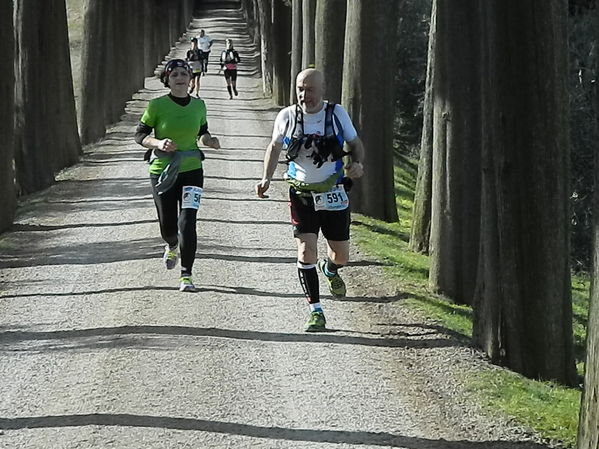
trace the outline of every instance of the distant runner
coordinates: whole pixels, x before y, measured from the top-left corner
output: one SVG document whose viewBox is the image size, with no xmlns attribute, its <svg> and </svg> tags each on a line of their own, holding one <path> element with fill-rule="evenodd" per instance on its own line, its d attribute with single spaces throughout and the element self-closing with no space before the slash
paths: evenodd
<svg viewBox="0 0 599 449">
<path fill-rule="evenodd" d="M 203 74 L 207 73 L 208 69 L 209 56 L 211 51 L 211 48 L 213 44 L 213 40 L 210 36 L 206 35 L 204 30 L 200 30 L 198 41 L 199 49 L 203 52 L 202 65 L 202 72 Z"/>
<path fill-rule="evenodd" d="M 192 70 L 192 77 L 190 87 L 189 94 L 193 94 L 195 88 L 196 93 L 196 97 L 200 98 L 199 97 L 199 93 L 201 78 L 200 78 L 203 72 L 203 53 L 198 47 L 198 43 L 197 38 L 191 38 L 191 49 L 187 51 L 186 60 L 189 64 Z"/>
<path fill-rule="evenodd" d="M 236 83 L 237 79 L 237 64 L 241 61 L 238 52 L 233 47 L 233 43 L 231 39 L 226 39 L 226 49 L 221 54 L 220 62 L 221 68 L 224 68 L 224 74 L 230 99 L 233 99 L 233 91 L 236 97 L 238 94 Z"/>
</svg>

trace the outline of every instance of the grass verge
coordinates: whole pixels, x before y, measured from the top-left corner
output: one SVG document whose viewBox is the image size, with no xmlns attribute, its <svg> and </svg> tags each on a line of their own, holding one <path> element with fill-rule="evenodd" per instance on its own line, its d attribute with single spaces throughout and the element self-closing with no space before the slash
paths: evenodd
<svg viewBox="0 0 599 449">
<path fill-rule="evenodd" d="M 355 214 L 353 218 L 352 237 L 362 250 L 386 263 L 384 268 L 389 276 L 407 296 L 405 304 L 465 338 L 470 338 L 472 334 L 472 308 L 456 305 L 427 291 L 429 262 L 427 256 L 410 252 L 408 248 L 413 200 L 417 171 L 417 162 L 400 155 L 396 161 L 395 176 L 396 194 L 399 222 L 389 223 Z M 470 392 L 492 412 L 504 413 L 523 425 L 532 429 L 544 438 L 559 442 L 570 448 L 575 446 L 581 391 L 552 383 L 530 380 L 508 370 L 500 369 L 491 369 L 468 379 Z M 582 372 L 585 351 L 586 325 L 588 310 L 589 279 L 574 275 L 572 283 L 574 343 L 578 369 Z"/>
</svg>

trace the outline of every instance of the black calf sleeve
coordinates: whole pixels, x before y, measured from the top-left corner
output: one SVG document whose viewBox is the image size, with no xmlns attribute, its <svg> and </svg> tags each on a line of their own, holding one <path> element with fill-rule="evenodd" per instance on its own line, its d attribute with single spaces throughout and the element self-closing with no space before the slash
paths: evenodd
<svg viewBox="0 0 599 449">
<path fill-rule="evenodd" d="M 304 264 L 298 261 L 298 274 L 301 286 L 309 304 L 320 303 L 319 292 L 319 283 L 318 276 L 315 265 Z"/>
</svg>

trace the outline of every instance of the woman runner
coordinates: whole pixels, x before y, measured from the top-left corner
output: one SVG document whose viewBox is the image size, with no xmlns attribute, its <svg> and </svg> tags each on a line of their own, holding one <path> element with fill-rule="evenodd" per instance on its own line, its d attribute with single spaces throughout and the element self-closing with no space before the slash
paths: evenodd
<svg viewBox="0 0 599 449">
<path fill-rule="evenodd" d="M 224 66 L 224 76 L 227 84 L 227 88 L 230 98 L 233 99 L 233 91 L 236 97 L 238 93 L 236 86 L 237 74 L 237 64 L 241 61 L 238 52 L 233 47 L 233 43 L 231 39 L 226 39 L 226 49 L 221 54 L 220 65 L 221 63 L 221 70 Z"/>
<path fill-rule="evenodd" d="M 152 150 L 152 156 L 150 160 L 150 179 L 162 237 L 166 244 L 163 256 L 166 269 L 175 269 L 180 251 L 181 258 L 180 291 L 191 292 L 197 291 L 192 281 L 192 269 L 197 248 L 196 217 L 203 189 L 203 155 L 197 144 L 198 137 L 202 144 L 215 149 L 220 148 L 219 139 L 209 134 L 204 100 L 190 96 L 187 92 L 193 71 L 185 60 L 173 59 L 167 63 L 160 80 L 170 89 L 170 93 L 150 101 L 136 130 L 135 141 L 143 146 Z M 150 135 L 154 131 L 154 138 Z"/>
</svg>

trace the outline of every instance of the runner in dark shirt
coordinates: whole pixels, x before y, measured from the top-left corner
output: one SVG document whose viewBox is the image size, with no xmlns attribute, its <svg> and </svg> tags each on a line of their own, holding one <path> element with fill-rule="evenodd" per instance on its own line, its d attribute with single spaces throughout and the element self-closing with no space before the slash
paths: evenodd
<svg viewBox="0 0 599 449">
<path fill-rule="evenodd" d="M 238 94 L 236 83 L 237 79 L 237 64 L 241 61 L 238 52 L 233 47 L 233 43 L 231 39 L 226 39 L 226 49 L 221 54 L 220 62 L 221 66 L 221 69 L 224 68 L 224 76 L 227 84 L 227 88 L 230 98 L 233 99 L 233 91 L 236 97 Z"/>
<path fill-rule="evenodd" d="M 198 47 L 198 43 L 197 38 L 191 38 L 191 48 L 187 51 L 186 60 L 189 64 L 192 70 L 192 76 L 189 93 L 193 95 L 194 89 L 196 92 L 196 97 L 200 98 L 199 97 L 200 81 L 203 70 L 203 62 L 204 56 L 202 51 Z"/>
</svg>

